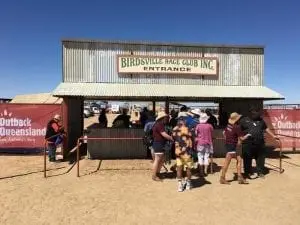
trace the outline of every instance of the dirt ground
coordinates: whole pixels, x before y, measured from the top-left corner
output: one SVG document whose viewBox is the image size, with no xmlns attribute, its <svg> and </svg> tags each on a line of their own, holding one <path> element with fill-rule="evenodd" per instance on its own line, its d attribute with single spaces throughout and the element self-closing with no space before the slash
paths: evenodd
<svg viewBox="0 0 300 225">
<path fill-rule="evenodd" d="M 0 155 L 0 187 L 1 199 L 0 225 L 13 224 L 24 224 L 28 225 L 41 224 L 102 224 L 197 224 L 274 224 L 299 224 L 300 218 L 300 155 L 288 155 L 283 164 L 285 171 L 281 176 L 272 165 L 278 165 L 278 161 L 274 159 L 267 159 L 267 165 L 271 170 L 264 180 L 262 179 L 251 180 L 249 185 L 239 185 L 234 181 L 229 186 L 218 184 L 219 172 L 208 176 L 205 182 L 194 177 L 193 183 L 195 188 L 190 191 L 178 193 L 176 180 L 170 177 L 159 183 L 151 181 L 151 163 L 147 160 L 129 160 L 103 161 L 82 159 L 81 163 L 80 178 L 76 178 L 76 168 L 65 162 L 48 165 L 48 178 L 44 180 L 42 170 L 43 160 L 42 156 L 14 156 Z M 234 165 L 232 162 L 228 177 L 232 178 Z M 221 165 L 223 159 L 218 159 L 216 164 Z M 99 165 L 101 170 L 96 171 Z"/>
</svg>

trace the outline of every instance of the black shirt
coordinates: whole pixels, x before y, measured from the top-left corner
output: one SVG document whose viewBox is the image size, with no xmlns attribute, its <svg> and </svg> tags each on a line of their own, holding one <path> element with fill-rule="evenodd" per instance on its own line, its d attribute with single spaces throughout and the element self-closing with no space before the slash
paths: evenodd
<svg viewBox="0 0 300 225">
<path fill-rule="evenodd" d="M 251 134 L 251 136 L 247 138 L 247 139 L 243 141 L 243 144 L 253 143 L 254 144 L 264 144 L 264 133 L 267 128 L 267 126 L 265 122 L 262 118 L 256 119 L 258 120 L 253 120 L 248 117 L 243 117 L 245 118 L 241 118 L 239 123 L 242 131 L 245 134 Z"/>
<path fill-rule="evenodd" d="M 208 123 L 212 125 L 214 129 L 217 127 L 217 120 L 215 116 L 213 115 L 211 115 L 207 121 L 207 123 Z"/>
<path fill-rule="evenodd" d="M 113 122 L 113 127 L 118 128 L 129 128 L 130 126 L 130 116 L 128 115 L 122 114 L 118 116 L 117 116 L 115 120 Z"/>
</svg>

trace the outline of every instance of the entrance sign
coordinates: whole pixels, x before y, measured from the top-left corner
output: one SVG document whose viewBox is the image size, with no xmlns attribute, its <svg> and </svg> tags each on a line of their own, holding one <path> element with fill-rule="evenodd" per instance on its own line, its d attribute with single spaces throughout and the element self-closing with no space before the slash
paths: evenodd
<svg viewBox="0 0 300 225">
<path fill-rule="evenodd" d="M 118 69 L 118 73 L 122 74 L 139 74 L 143 73 L 152 74 L 171 74 L 194 75 L 209 75 L 218 76 L 218 58 L 210 58 L 206 57 L 202 58 L 184 57 L 169 57 L 151 56 L 117 55 Z"/>
<path fill-rule="evenodd" d="M 49 120 L 56 114 L 61 114 L 62 105 L 31 104 L 8 104 L 0 104 L 0 149 L 4 148 L 9 151 L 9 149 L 14 148 L 40 148 L 44 147 L 44 139 L 46 132 L 46 127 Z"/>
</svg>

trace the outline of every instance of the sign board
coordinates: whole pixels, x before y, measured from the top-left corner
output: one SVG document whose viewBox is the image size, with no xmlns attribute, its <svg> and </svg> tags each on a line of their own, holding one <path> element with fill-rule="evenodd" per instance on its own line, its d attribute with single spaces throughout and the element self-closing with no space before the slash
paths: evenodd
<svg viewBox="0 0 300 225">
<path fill-rule="evenodd" d="M 117 55 L 118 69 L 118 73 L 123 74 L 140 74 L 144 73 L 151 74 L 171 74 L 194 75 L 207 75 L 218 76 L 218 58 L 210 58 L 206 57 L 202 58 L 184 57 L 169 57 L 151 56 Z"/>
<path fill-rule="evenodd" d="M 265 109 L 264 112 L 264 119 L 266 122 L 268 126 L 274 133 L 279 135 L 282 145 L 283 148 L 287 148 L 291 150 L 294 149 L 300 149 L 300 109 Z"/>
<path fill-rule="evenodd" d="M 46 132 L 46 127 L 49 120 L 56 114 L 61 114 L 61 105 L 54 105 L 32 104 L 0 104 L 0 148 L 8 150 L 11 148 L 40 148 L 44 147 L 44 139 Z"/>
</svg>

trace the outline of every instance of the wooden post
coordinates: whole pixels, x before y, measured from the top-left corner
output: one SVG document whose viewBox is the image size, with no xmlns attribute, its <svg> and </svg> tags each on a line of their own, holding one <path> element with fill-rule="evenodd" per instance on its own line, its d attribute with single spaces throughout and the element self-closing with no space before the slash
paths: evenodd
<svg viewBox="0 0 300 225">
<path fill-rule="evenodd" d="M 68 134 L 69 129 L 68 124 L 69 126 L 68 112 L 69 108 L 68 107 L 68 98 L 63 98 L 62 109 L 62 120 L 65 132 Z M 63 156 L 63 160 L 65 160 L 67 155 L 66 149 L 67 150 L 69 146 L 69 139 L 68 135 L 66 135 L 63 140 L 63 150 L 62 154 Z"/>
<path fill-rule="evenodd" d="M 167 97 L 165 104 L 165 111 L 168 115 L 169 113 L 169 100 Z"/>
<path fill-rule="evenodd" d="M 47 177 L 46 172 L 46 157 L 47 159 L 46 154 L 46 143 L 45 141 L 44 148 L 44 178 L 46 178 Z"/>
<path fill-rule="evenodd" d="M 153 112 L 156 113 L 156 102 L 154 101 L 152 101 L 152 104 Z"/>
<path fill-rule="evenodd" d="M 78 139 L 77 146 L 77 155 L 76 159 L 77 163 L 77 177 L 79 177 L 80 176 L 79 171 L 80 156 L 80 150 L 79 145 L 80 147 L 79 142 L 79 141 Z"/>
</svg>

